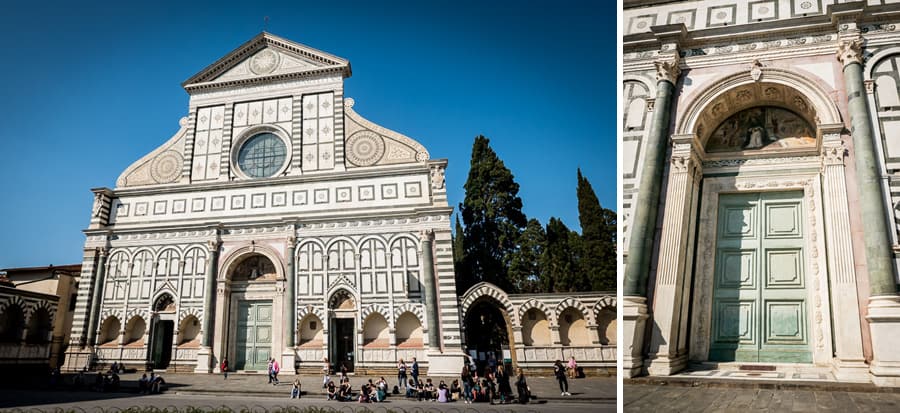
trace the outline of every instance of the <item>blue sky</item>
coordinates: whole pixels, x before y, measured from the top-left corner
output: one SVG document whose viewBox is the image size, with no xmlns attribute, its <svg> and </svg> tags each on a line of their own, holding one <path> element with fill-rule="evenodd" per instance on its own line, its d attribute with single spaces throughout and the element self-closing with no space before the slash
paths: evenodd
<svg viewBox="0 0 900 413">
<path fill-rule="evenodd" d="M 561 217 L 570 228 L 579 230 L 575 187 L 577 166 L 591 182 L 604 208 L 616 209 L 616 2 L 587 1 L 517 2 L 431 2 L 389 3 L 358 1 L 326 2 L 161 2 L 153 4 L 11 1 L 0 14 L 0 42 L 5 56 L 0 62 L 0 139 L 3 145 L 0 173 L 4 198 L 0 205 L 0 268 L 79 263 L 91 207 L 93 187 L 114 187 L 117 176 L 133 162 L 166 141 L 178 128 L 178 120 L 187 113 L 188 96 L 179 83 L 264 30 L 350 60 L 354 75 L 345 81 L 345 95 L 356 99 L 355 109 L 366 118 L 407 135 L 424 144 L 433 158 L 449 158 L 447 181 L 451 207 L 461 202 L 474 136 L 484 134 L 520 184 L 525 213 L 545 224 L 551 216 Z"/>
</svg>

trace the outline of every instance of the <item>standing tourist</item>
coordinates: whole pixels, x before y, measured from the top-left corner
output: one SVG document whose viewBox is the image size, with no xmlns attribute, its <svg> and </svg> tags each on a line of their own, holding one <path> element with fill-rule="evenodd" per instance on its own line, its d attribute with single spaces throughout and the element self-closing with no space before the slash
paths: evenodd
<svg viewBox="0 0 900 413">
<path fill-rule="evenodd" d="M 494 353 L 492 351 L 489 356 L 488 363 L 489 372 L 493 374 L 496 370 L 497 364 L 497 360 Z M 489 374 L 485 373 L 485 377 Z"/>
<path fill-rule="evenodd" d="M 530 394 L 524 372 L 521 368 L 517 368 L 517 378 L 516 383 L 519 403 L 523 404 L 528 403 L 530 398 Z"/>
<path fill-rule="evenodd" d="M 327 357 L 326 356 L 323 360 L 323 366 L 322 370 L 323 374 L 323 388 L 325 388 L 328 382 L 329 384 L 330 381 L 330 370 L 331 370 L 329 361 Z"/>
<path fill-rule="evenodd" d="M 403 359 L 401 358 L 398 363 L 398 388 L 405 388 L 407 380 L 407 366 Z"/>
<path fill-rule="evenodd" d="M 567 396 L 571 395 L 568 391 L 568 386 L 566 374 L 566 369 L 560 360 L 556 360 L 554 367 L 554 371 L 556 378 L 558 381 L 562 396 Z"/>
<path fill-rule="evenodd" d="M 268 384 L 272 384 L 273 382 L 273 363 L 274 359 L 269 359 L 268 361 L 267 368 L 268 380 Z"/>
<path fill-rule="evenodd" d="M 223 357 L 223 359 L 221 363 L 220 364 L 220 369 L 224 375 L 224 379 L 227 379 L 228 371 L 228 364 L 227 357 Z"/>
<path fill-rule="evenodd" d="M 506 369 L 502 367 L 498 369 L 496 376 L 496 381 L 497 381 L 500 399 L 500 403 L 505 404 L 509 399 L 512 392 L 511 391 L 510 380 L 508 375 L 505 370 Z"/>
<path fill-rule="evenodd" d="M 413 357 L 413 361 L 411 375 L 413 380 L 415 384 L 418 384 L 419 370 L 419 365 L 418 365 L 416 357 Z"/>
<path fill-rule="evenodd" d="M 466 404 L 470 404 L 472 401 L 472 390 L 474 382 L 468 366 L 464 365 L 462 370 L 460 379 L 462 383 L 463 387 L 463 391 L 464 399 Z"/>
</svg>

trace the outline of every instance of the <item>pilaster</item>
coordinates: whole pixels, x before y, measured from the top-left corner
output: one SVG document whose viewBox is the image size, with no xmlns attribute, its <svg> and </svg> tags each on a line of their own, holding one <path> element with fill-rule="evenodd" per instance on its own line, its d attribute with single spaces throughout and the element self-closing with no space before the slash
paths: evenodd
<svg viewBox="0 0 900 413">
<path fill-rule="evenodd" d="M 687 280 L 693 255 L 694 233 L 699 186 L 702 173 L 702 164 L 695 149 L 698 145 L 693 134 L 674 137 L 660 240 L 660 251 L 667 252 L 659 255 L 653 309 L 655 328 L 651 328 L 650 349 L 647 356 L 647 372 L 652 375 L 669 375 L 686 368 L 687 360 L 686 336 L 687 332 L 687 311 L 690 280 Z"/>
<path fill-rule="evenodd" d="M 621 309 L 622 313 L 622 317 L 624 340 L 624 344 L 622 364 L 622 377 L 629 378 L 641 375 L 643 364 L 643 347 L 645 332 L 645 326 L 648 315 L 645 297 L 639 297 L 627 296 L 623 298 L 624 304 Z"/>
<path fill-rule="evenodd" d="M 205 294 L 203 308 L 203 327 L 201 333 L 202 340 L 201 347 L 198 351 L 198 357 L 195 369 L 195 373 L 209 373 L 214 365 L 213 360 L 214 356 L 212 351 L 214 323 L 215 318 L 213 314 L 215 310 L 216 274 L 218 266 L 218 259 L 220 243 L 217 235 L 216 239 L 207 241 L 207 252 L 208 258 L 204 281 L 205 289 Z"/>
<path fill-rule="evenodd" d="M 835 353 L 834 374 L 839 380 L 852 381 L 868 381 L 868 369 L 863 354 L 856 277 L 853 255 L 852 239 L 844 169 L 844 160 L 847 150 L 842 141 L 840 133 L 844 126 L 839 124 L 827 128 L 820 126 L 823 131 L 822 156 L 822 174 L 824 223 L 827 236 L 826 241 L 829 280 L 832 287 L 831 296 L 834 318 Z"/>
</svg>

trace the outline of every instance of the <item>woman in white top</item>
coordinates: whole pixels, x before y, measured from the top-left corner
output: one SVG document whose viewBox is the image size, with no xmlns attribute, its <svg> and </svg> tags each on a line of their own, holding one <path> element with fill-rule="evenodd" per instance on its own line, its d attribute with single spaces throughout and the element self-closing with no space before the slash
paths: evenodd
<svg viewBox="0 0 900 413">
<path fill-rule="evenodd" d="M 330 380 L 330 364 L 327 357 L 325 357 L 323 361 L 323 369 L 322 367 L 323 375 L 323 389 L 326 388 L 327 384 Z"/>
</svg>

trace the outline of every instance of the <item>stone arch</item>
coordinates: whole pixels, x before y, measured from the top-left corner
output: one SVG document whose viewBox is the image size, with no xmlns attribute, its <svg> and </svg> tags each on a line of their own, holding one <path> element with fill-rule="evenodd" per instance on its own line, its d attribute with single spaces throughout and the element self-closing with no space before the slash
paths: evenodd
<svg viewBox="0 0 900 413">
<path fill-rule="evenodd" d="M 321 322 L 326 319 L 325 311 L 321 307 L 310 305 L 306 305 L 304 306 L 299 306 L 298 311 L 298 315 L 297 320 L 303 320 L 306 316 L 311 314 L 316 316 Z"/>
<path fill-rule="evenodd" d="M 377 347 L 382 348 L 389 347 L 390 343 L 390 329 L 388 319 L 383 312 L 375 311 L 369 311 L 366 316 L 361 318 L 361 323 L 363 334 L 363 341 L 362 345 L 365 347 Z"/>
<path fill-rule="evenodd" d="M 96 336 L 96 342 L 98 345 L 117 346 L 119 345 L 118 341 L 119 335 L 123 328 L 120 319 L 114 315 L 110 315 L 102 320 L 99 325 L 99 329 Z"/>
<path fill-rule="evenodd" d="M 469 288 L 462 296 L 460 300 L 461 314 L 461 318 L 465 319 L 469 309 L 476 300 L 483 297 L 489 297 L 497 301 L 506 311 L 510 320 L 513 325 L 519 325 L 519 321 L 513 305 L 504 291 L 492 283 L 484 282 L 480 282 Z"/>
<path fill-rule="evenodd" d="M 269 259 L 276 270 L 276 275 L 278 279 L 285 279 L 285 274 L 284 263 L 280 254 L 276 251 L 268 246 L 252 242 L 248 244 L 238 248 L 231 252 L 222 262 L 218 278 L 221 281 L 230 280 L 233 272 L 243 259 L 253 254 L 259 254 Z"/>
<path fill-rule="evenodd" d="M 555 313 L 544 303 L 534 298 L 531 298 L 524 303 L 519 306 L 518 317 L 519 320 L 525 320 L 525 316 L 528 311 L 532 309 L 537 309 L 543 312 L 552 326 L 556 325 Z"/>
<path fill-rule="evenodd" d="M 874 80 L 872 77 L 874 70 L 883 59 L 894 56 L 900 57 L 900 46 L 892 46 L 890 47 L 880 48 L 877 52 L 873 54 L 866 59 L 866 63 L 863 75 L 865 80 Z"/>
<path fill-rule="evenodd" d="M 423 307 L 422 305 L 413 303 L 407 302 L 394 307 L 394 317 L 390 322 L 392 326 L 396 326 L 396 322 L 403 313 L 409 312 L 415 315 L 419 320 L 422 326 L 423 330 L 427 331 L 428 327 L 426 323 L 426 319 Z"/>
<path fill-rule="evenodd" d="M 143 317 L 139 314 L 135 314 L 129 317 L 128 317 L 124 327 L 125 332 L 124 343 L 126 346 L 133 345 L 135 346 L 144 344 L 144 338 L 147 334 L 148 328 L 147 318 Z"/>
<path fill-rule="evenodd" d="M 334 310 L 335 306 L 339 306 L 342 304 L 336 300 L 339 299 L 340 295 L 345 293 L 352 301 L 354 311 L 358 307 L 360 302 L 359 297 L 355 290 L 349 285 L 345 285 L 342 283 L 337 283 L 327 292 L 328 302 L 327 300 L 329 310 Z"/>
<path fill-rule="evenodd" d="M 26 314 L 27 306 L 25 302 L 18 296 L 12 296 L 7 299 L 0 311 L 0 342 L 8 342 L 17 343 L 22 340 L 22 336 L 28 322 Z"/>
<path fill-rule="evenodd" d="M 559 320 L 559 316 L 566 310 L 571 307 L 579 311 L 581 314 L 589 324 L 595 324 L 592 312 L 588 310 L 586 306 L 579 300 L 572 297 L 568 297 L 558 304 L 556 308 L 556 319 Z"/>
<path fill-rule="evenodd" d="M 298 316 L 298 323 L 297 334 L 298 340 L 297 344 L 299 347 L 320 348 L 324 345 L 324 332 L 325 334 L 324 315 L 319 312 L 304 309 Z M 315 326 L 311 323 L 315 321 Z"/>
<path fill-rule="evenodd" d="M 179 310 L 178 315 L 177 322 L 179 326 L 187 317 L 192 317 L 196 318 L 199 322 L 203 323 L 203 313 L 202 309 L 194 307 L 189 307 L 187 308 L 183 308 Z"/>
<path fill-rule="evenodd" d="M 99 319 L 100 320 L 99 325 L 101 325 L 109 318 L 115 318 L 121 322 L 124 317 L 122 311 L 118 310 L 105 309 L 101 311 Z"/>
<path fill-rule="evenodd" d="M 592 311 L 595 321 L 599 321 L 599 315 L 600 311 L 604 309 L 608 309 L 614 312 L 618 311 L 617 310 L 616 296 L 604 296 L 594 304 Z"/>
<path fill-rule="evenodd" d="M 622 83 L 633 82 L 640 83 L 647 88 L 648 92 L 648 98 L 653 100 L 656 96 L 656 87 L 657 83 L 652 77 L 642 74 L 636 74 L 632 73 L 623 75 Z"/>
<path fill-rule="evenodd" d="M 183 317 L 178 319 L 177 324 L 177 333 L 175 339 L 175 344 L 179 347 L 188 347 L 190 348 L 199 347 L 199 339 L 201 335 L 201 320 L 195 314 L 188 314 Z"/>
<path fill-rule="evenodd" d="M 151 312 L 175 312 L 177 307 L 176 295 L 169 287 L 164 287 L 159 290 L 152 296 L 150 301 L 151 305 Z"/>
<path fill-rule="evenodd" d="M 106 270 L 107 278 L 114 279 L 119 275 L 112 271 L 114 263 L 117 267 L 115 272 L 122 274 L 126 277 L 130 277 L 130 269 L 133 255 L 132 252 L 125 249 L 114 249 L 109 253 L 109 257 L 106 261 Z M 123 269 L 119 267 L 119 265 L 127 267 Z"/>
<path fill-rule="evenodd" d="M 41 309 L 45 309 L 49 314 L 51 318 L 55 317 L 57 311 L 57 307 L 52 305 L 49 301 L 42 300 L 35 303 L 34 307 L 34 311 Z"/>
<path fill-rule="evenodd" d="M 551 326 L 556 326 L 550 320 L 552 312 L 548 312 L 538 306 L 532 306 L 521 313 L 519 317 L 521 321 L 521 328 L 522 344 L 526 346 L 548 346 L 552 345 Z"/>
<path fill-rule="evenodd" d="M 18 295 L 7 296 L 7 297 L 0 305 L 0 313 L 5 312 L 9 307 L 14 305 L 19 307 L 23 313 L 24 317 L 28 311 L 28 304 Z"/>
<path fill-rule="evenodd" d="M 813 74 L 796 68 L 787 69 L 775 67 L 762 67 L 760 81 L 755 80 L 748 69 L 742 69 L 723 76 L 711 82 L 688 98 L 683 115 L 677 120 L 673 135 L 696 135 L 702 144 L 706 143 L 704 137 L 707 133 L 712 133 L 726 117 L 745 108 L 726 105 L 717 111 L 715 105 L 725 100 L 726 95 L 743 87 L 754 86 L 758 83 L 773 84 L 792 90 L 803 99 L 800 106 L 806 106 L 813 112 L 808 117 L 815 128 L 821 125 L 833 125 L 842 123 L 840 112 L 828 93 L 831 88 L 823 81 Z M 747 101 L 748 108 L 753 106 L 753 101 Z"/>
<path fill-rule="evenodd" d="M 359 247 L 354 240 L 346 236 L 340 236 L 329 239 L 324 250 L 325 264 L 325 269 L 339 271 L 356 269 L 356 253 L 358 255 Z M 349 245 L 352 263 L 348 266 L 346 263 L 348 257 L 343 254 L 339 255 L 338 259 L 342 264 L 336 268 L 332 268 L 332 259 L 330 254 L 333 247 L 341 245 L 339 244 L 344 244 Z M 347 253 L 348 251 L 343 252 Z"/>
<path fill-rule="evenodd" d="M 32 309 L 26 318 L 26 342 L 31 343 L 46 343 L 50 342 L 53 328 L 53 317 L 50 310 L 47 306 L 42 306 L 43 301 L 33 304 Z"/>
<path fill-rule="evenodd" d="M 181 267 L 174 271 L 171 268 L 171 259 L 167 264 L 167 270 L 165 274 L 159 274 L 159 266 L 161 262 L 161 259 L 164 253 L 171 251 L 174 253 L 172 258 L 177 259 L 178 265 L 180 267 L 183 265 L 182 257 L 183 257 L 181 249 L 174 245 L 172 246 L 167 246 L 159 249 L 153 257 L 157 275 L 176 275 L 181 273 Z"/>
<path fill-rule="evenodd" d="M 368 316 L 374 313 L 377 313 L 383 316 L 390 327 L 393 325 L 392 321 L 392 317 L 390 317 L 390 313 L 383 305 L 375 303 L 376 304 L 370 304 L 363 308 L 360 314 L 360 320 L 364 323 Z"/>
<path fill-rule="evenodd" d="M 397 341 L 397 345 L 401 347 L 422 347 L 426 341 L 425 327 L 423 322 L 424 318 L 420 317 L 411 311 L 405 311 L 400 313 L 395 321 L 396 329 L 395 337 Z"/>
<path fill-rule="evenodd" d="M 145 322 L 151 318 L 151 315 L 147 308 L 132 308 L 124 313 L 123 319 L 129 321 L 135 317 L 139 317 L 143 318 Z"/>
</svg>

